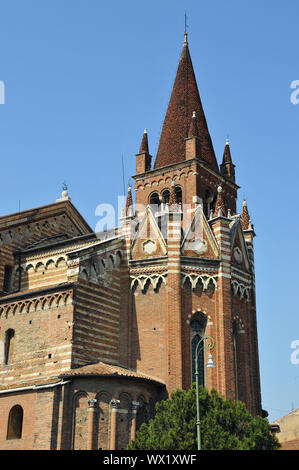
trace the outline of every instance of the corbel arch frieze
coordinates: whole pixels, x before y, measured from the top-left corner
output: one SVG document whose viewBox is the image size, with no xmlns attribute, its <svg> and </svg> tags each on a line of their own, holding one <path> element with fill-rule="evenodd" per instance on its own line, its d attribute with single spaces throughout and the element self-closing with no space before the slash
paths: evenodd
<svg viewBox="0 0 299 470">
<path fill-rule="evenodd" d="M 34 299 L 25 300 L 11 303 L 0 306 L 0 318 L 2 317 L 7 318 L 11 316 L 15 316 L 17 314 L 25 314 L 42 310 L 48 310 L 71 304 L 73 299 L 73 292 L 69 290 L 41 297 Z"/>
<path fill-rule="evenodd" d="M 238 296 L 240 299 L 241 300 L 245 299 L 248 302 L 250 298 L 250 287 L 243 284 L 236 280 L 232 280 L 231 282 L 232 290 L 234 296 Z"/>
<path fill-rule="evenodd" d="M 167 273 L 161 274 L 162 273 L 159 273 L 155 274 L 145 274 L 133 276 L 131 276 L 131 281 L 130 285 L 131 291 L 135 289 L 138 286 L 143 293 L 146 289 L 148 285 L 152 285 L 153 289 L 157 289 L 158 286 L 160 282 L 165 283 L 163 284 L 167 285 Z"/>
<path fill-rule="evenodd" d="M 206 291 L 209 287 L 211 284 L 216 289 L 218 288 L 217 277 L 218 276 L 210 276 L 205 274 L 191 273 L 182 273 L 182 278 L 181 285 L 183 288 L 185 284 L 189 279 L 192 289 L 196 288 L 199 283 L 203 286 L 203 291 Z"/>
<path fill-rule="evenodd" d="M 107 253 L 106 256 L 96 255 L 91 256 L 86 259 L 82 262 L 79 262 L 80 266 L 79 271 L 79 277 L 85 280 L 90 280 L 97 283 L 101 285 L 111 285 L 112 282 L 111 271 L 113 271 L 120 268 L 123 257 L 123 253 L 122 250 L 118 250 L 114 253 Z"/>
</svg>

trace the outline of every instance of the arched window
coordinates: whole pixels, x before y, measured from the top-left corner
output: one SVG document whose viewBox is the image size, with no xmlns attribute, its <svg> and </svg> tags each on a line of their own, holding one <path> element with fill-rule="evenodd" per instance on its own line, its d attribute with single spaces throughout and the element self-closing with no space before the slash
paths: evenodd
<svg viewBox="0 0 299 470">
<path fill-rule="evenodd" d="M 5 356 L 4 363 L 6 364 L 10 364 L 12 359 L 14 343 L 15 333 L 13 329 L 9 329 L 6 331 L 5 338 Z"/>
<path fill-rule="evenodd" d="M 151 207 L 154 213 L 155 212 L 158 210 L 159 210 L 161 202 L 160 199 L 159 194 L 156 192 L 155 192 L 151 194 L 149 201 Z"/>
<path fill-rule="evenodd" d="M 11 288 L 12 274 L 13 268 L 10 266 L 6 265 L 4 268 L 4 272 L 3 291 L 6 292 L 10 292 Z"/>
<path fill-rule="evenodd" d="M 10 411 L 8 419 L 7 436 L 7 440 L 14 439 L 21 439 L 22 435 L 23 417 L 23 410 L 21 406 L 19 405 L 15 405 Z"/>
<path fill-rule="evenodd" d="M 201 315 L 197 315 L 190 321 L 191 335 L 191 354 L 192 362 L 191 360 L 192 374 L 192 382 L 195 382 L 196 378 L 195 374 L 196 370 L 196 348 L 199 342 L 200 342 L 204 335 L 206 324 L 206 319 Z M 199 385 L 205 386 L 204 373 L 204 344 L 199 346 L 198 355 L 198 363 L 199 381 Z"/>
<path fill-rule="evenodd" d="M 176 200 L 178 204 L 182 204 L 182 190 L 180 186 L 175 186 Z"/>
<path fill-rule="evenodd" d="M 164 204 L 168 204 L 169 202 L 170 195 L 170 191 L 167 189 L 163 191 L 162 194 L 162 201 Z"/>
</svg>

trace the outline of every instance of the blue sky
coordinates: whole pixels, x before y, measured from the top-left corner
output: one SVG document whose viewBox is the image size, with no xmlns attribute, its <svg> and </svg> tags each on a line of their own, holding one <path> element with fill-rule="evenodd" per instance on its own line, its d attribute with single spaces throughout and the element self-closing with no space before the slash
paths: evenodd
<svg viewBox="0 0 299 470">
<path fill-rule="evenodd" d="M 229 136 L 239 189 L 239 209 L 243 196 L 247 198 L 249 211 L 256 230 L 255 249 L 260 360 L 263 407 L 269 411 L 272 420 L 299 406 L 299 365 L 290 364 L 291 342 L 299 338 L 299 319 L 297 302 L 298 266 L 298 150 L 299 106 L 291 103 L 291 81 L 299 80 L 298 57 L 298 29 L 299 3 L 295 1 L 219 0 L 152 1 L 134 0 L 105 2 L 98 0 L 0 0 L 0 80 L 5 83 L 5 105 L 0 105 L 1 215 L 18 211 L 20 200 L 21 210 L 53 202 L 60 196 L 63 180 L 67 181 L 72 201 L 94 229 L 98 219 L 95 215 L 96 206 L 102 202 L 116 204 L 118 195 L 123 192 L 121 156 L 125 156 L 125 181 L 135 172 L 135 158 L 144 128 L 148 129 L 151 154 L 155 154 L 182 47 L 185 9 L 188 15 L 190 50 L 202 100 L 218 160 L 222 157 L 225 139 Z"/>
</svg>

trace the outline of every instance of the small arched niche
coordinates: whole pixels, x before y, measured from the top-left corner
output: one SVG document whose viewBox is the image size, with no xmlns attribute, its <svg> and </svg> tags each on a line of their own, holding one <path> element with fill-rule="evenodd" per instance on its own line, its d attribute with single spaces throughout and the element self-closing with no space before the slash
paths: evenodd
<svg viewBox="0 0 299 470">
<path fill-rule="evenodd" d="M 8 419 L 7 434 L 7 440 L 17 439 L 21 439 L 22 435 L 23 419 L 23 409 L 20 405 L 16 405 L 11 408 Z"/>
</svg>

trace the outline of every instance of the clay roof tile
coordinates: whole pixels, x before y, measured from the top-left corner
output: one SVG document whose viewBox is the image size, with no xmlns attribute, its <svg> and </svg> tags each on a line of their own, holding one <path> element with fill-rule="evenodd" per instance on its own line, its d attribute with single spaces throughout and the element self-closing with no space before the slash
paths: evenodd
<svg viewBox="0 0 299 470">
<path fill-rule="evenodd" d="M 185 160 L 185 144 L 184 140 L 188 135 L 191 114 L 195 111 L 197 120 L 198 135 L 201 139 L 202 153 L 202 159 L 205 160 L 214 171 L 218 172 L 219 170 L 207 124 L 198 89 L 192 63 L 187 40 L 185 39 L 172 92 L 161 133 L 159 145 L 155 163 L 155 168 L 159 168 L 166 166 Z"/>
</svg>

